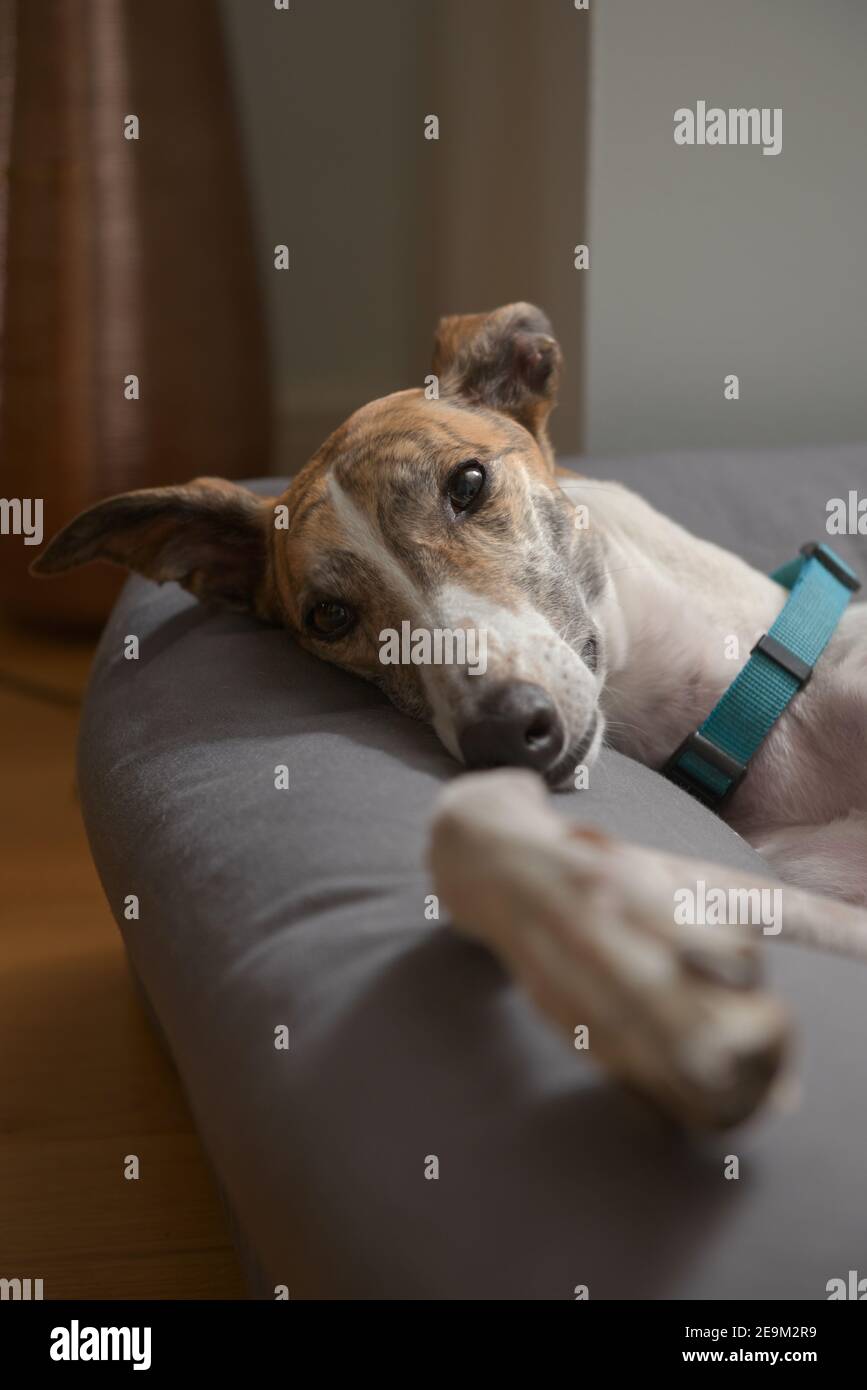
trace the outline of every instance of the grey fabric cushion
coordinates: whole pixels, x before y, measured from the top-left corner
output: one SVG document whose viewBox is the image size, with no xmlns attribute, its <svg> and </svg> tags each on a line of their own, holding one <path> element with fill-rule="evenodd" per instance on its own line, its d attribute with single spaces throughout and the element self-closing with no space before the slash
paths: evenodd
<svg viewBox="0 0 867 1390">
<path fill-rule="evenodd" d="M 208 613 L 178 589 L 130 581 L 102 637 L 84 714 L 80 753 L 81 794 L 92 849 L 133 963 L 184 1080 L 202 1135 L 234 1215 L 257 1291 L 286 1283 L 292 1297 L 572 1298 L 575 1285 L 588 1284 L 591 1297 L 823 1297 L 827 1279 L 863 1264 L 863 1201 L 867 971 L 775 944 L 769 972 L 802 1021 L 804 1102 L 795 1114 L 767 1119 L 733 1137 L 687 1141 L 555 1035 L 487 955 L 423 915 L 429 886 L 422 862 L 426 822 L 437 787 L 457 771 L 430 730 L 399 715 L 371 688 L 303 654 L 286 635 L 239 616 Z M 824 499 L 865 477 L 865 450 L 749 457 L 727 456 L 582 464 L 582 471 L 627 480 L 668 511 L 769 567 L 788 558 L 824 515 Z M 585 793 L 556 797 L 559 811 L 641 841 L 748 867 L 758 861 L 734 833 L 653 773 L 609 752 Z M 122 901 L 131 892 L 140 897 L 140 920 L 125 921 Z M 140 636 L 140 661 L 123 659 L 123 637 Z M 723 1178 L 725 1155 L 740 1156 L 740 1180 Z M 289 767 L 289 790 L 274 789 L 277 764 Z M 289 1051 L 273 1047 L 278 1025 L 289 1027 Z M 439 1180 L 425 1179 L 426 1156 L 439 1157 Z"/>
<path fill-rule="evenodd" d="M 826 531 L 829 498 L 847 498 L 850 490 L 860 490 L 860 497 L 867 497 L 867 446 L 859 444 L 826 448 L 810 447 L 745 451 L 702 451 L 573 462 L 576 468 L 595 477 L 614 479 L 632 488 L 690 530 L 736 552 L 761 569 L 769 573 L 794 556 L 805 540 L 826 541 L 867 580 L 867 535 L 832 535 Z"/>
</svg>

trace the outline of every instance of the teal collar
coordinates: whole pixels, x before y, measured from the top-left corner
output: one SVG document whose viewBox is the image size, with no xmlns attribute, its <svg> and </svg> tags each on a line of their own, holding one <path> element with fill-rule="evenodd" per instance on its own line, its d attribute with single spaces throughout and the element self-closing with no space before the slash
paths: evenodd
<svg viewBox="0 0 867 1390">
<path fill-rule="evenodd" d="M 853 594 L 861 588 L 857 575 L 825 544 L 812 542 L 803 546 L 797 558 L 772 574 L 772 578 L 791 591 L 789 599 L 768 633 L 759 638 L 747 663 L 698 729 L 687 737 L 665 765 L 662 774 L 713 809 L 718 811 L 746 774 L 751 760 L 787 707 L 811 677 L 813 668 L 827 645 Z"/>
</svg>

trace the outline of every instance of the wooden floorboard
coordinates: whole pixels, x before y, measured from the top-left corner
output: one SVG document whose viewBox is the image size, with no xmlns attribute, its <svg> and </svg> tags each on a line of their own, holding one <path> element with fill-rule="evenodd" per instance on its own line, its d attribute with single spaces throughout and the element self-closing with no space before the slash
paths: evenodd
<svg viewBox="0 0 867 1390">
<path fill-rule="evenodd" d="M 27 636 L 0 627 L 0 823 L 2 827 L 0 915 L 0 1277 L 43 1278 L 45 1298 L 241 1298 L 245 1294 L 224 1215 L 176 1075 L 149 1026 L 130 980 L 121 943 L 90 858 L 75 795 L 74 755 L 80 697 L 93 651 L 89 644 Z M 140 1179 L 124 1179 L 124 1157 L 132 1153 L 140 1158 Z"/>
</svg>

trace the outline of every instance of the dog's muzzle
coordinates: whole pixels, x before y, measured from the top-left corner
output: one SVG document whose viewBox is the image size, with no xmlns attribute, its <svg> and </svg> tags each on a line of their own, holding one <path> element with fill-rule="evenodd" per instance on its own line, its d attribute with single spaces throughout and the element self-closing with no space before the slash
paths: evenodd
<svg viewBox="0 0 867 1390">
<path fill-rule="evenodd" d="M 501 684 L 486 693 L 459 734 L 460 749 L 466 765 L 471 768 L 507 766 L 531 768 L 543 775 L 551 769 L 562 755 L 565 737 L 563 725 L 552 699 L 541 686 L 524 681 Z"/>
</svg>

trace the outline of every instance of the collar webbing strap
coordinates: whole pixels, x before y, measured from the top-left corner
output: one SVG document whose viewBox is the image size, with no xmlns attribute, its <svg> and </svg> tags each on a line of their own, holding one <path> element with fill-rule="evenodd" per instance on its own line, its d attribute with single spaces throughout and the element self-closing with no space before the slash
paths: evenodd
<svg viewBox="0 0 867 1390">
<path fill-rule="evenodd" d="M 827 545 L 812 542 L 802 546 L 800 555 L 770 576 L 791 591 L 789 599 L 768 633 L 758 640 L 747 663 L 697 730 L 686 738 L 663 769 L 664 775 L 716 811 L 735 789 L 747 771 L 749 762 L 796 694 L 807 683 L 852 596 L 861 586 L 856 574 Z"/>
</svg>

